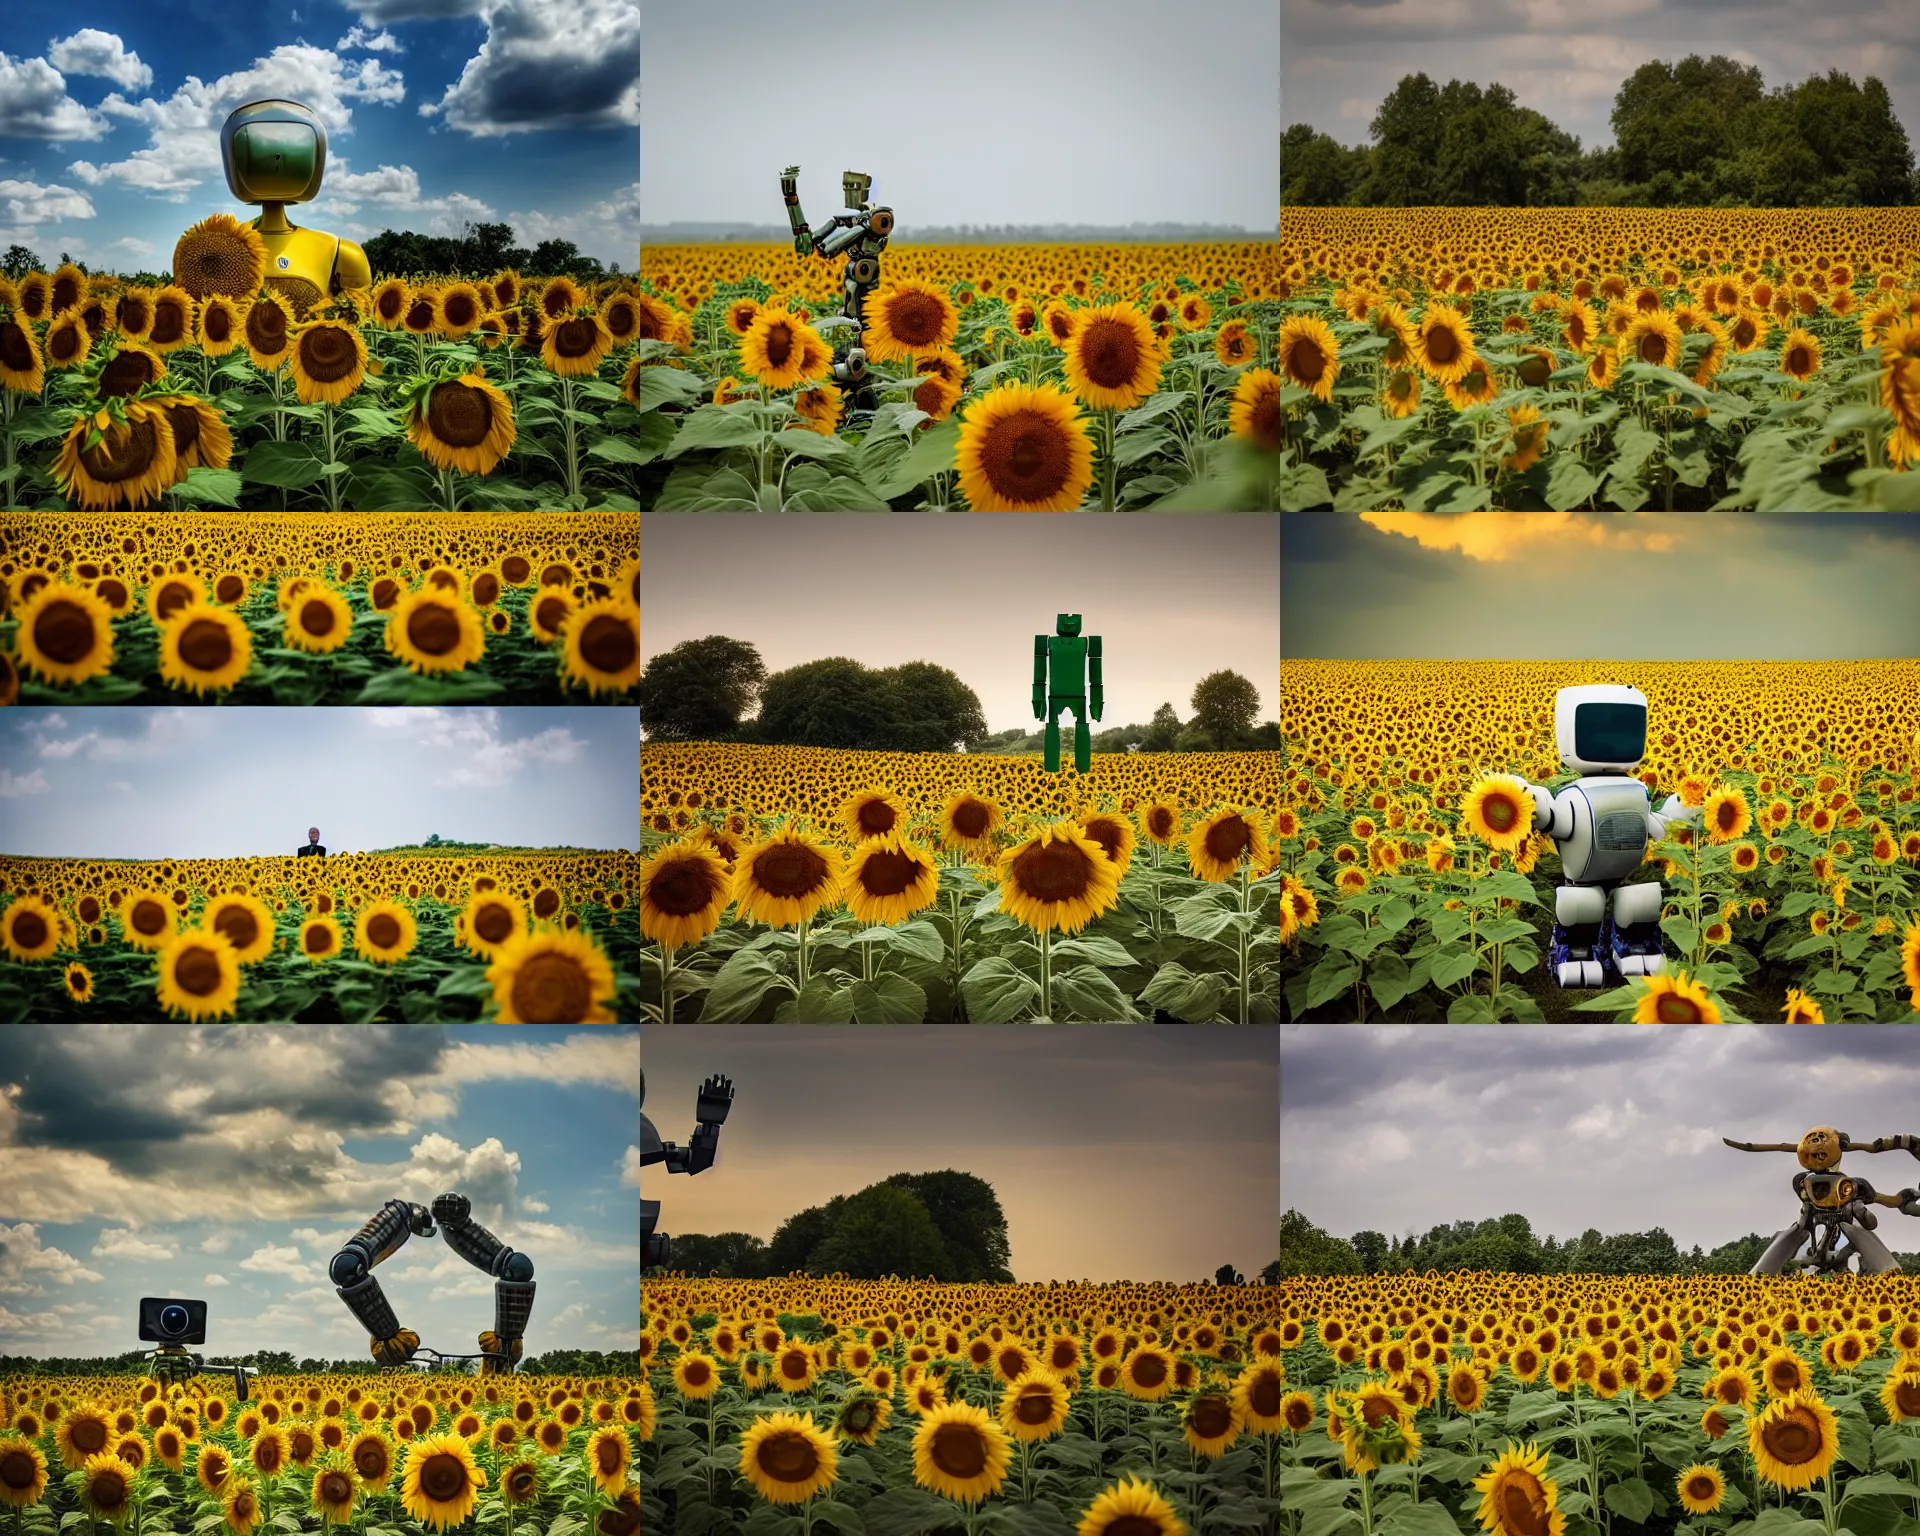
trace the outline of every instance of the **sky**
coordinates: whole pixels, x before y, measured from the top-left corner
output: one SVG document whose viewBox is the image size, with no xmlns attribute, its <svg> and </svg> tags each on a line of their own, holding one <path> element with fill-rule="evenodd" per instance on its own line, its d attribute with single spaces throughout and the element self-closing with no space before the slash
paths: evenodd
<svg viewBox="0 0 1920 1536">
<path fill-rule="evenodd" d="M 0 723 L 0 852 L 18 855 L 140 859 L 293 854 L 316 824 L 331 853 L 355 852 L 422 842 L 435 832 L 447 840 L 516 846 L 635 850 L 638 845 L 638 744 L 636 711 L 588 708 L 343 708 L 331 709 L 106 707 L 55 709 L 11 709 Z"/>
<path fill-rule="evenodd" d="M 816 11 L 778 0 L 646 0 L 641 101 L 644 216 L 649 227 L 676 221 L 785 223 L 779 176 L 789 164 L 799 164 L 801 206 L 811 225 L 841 209 L 841 175 L 848 168 L 874 177 L 870 202 L 895 209 L 901 239 L 912 240 L 914 225 L 1183 222 L 1277 229 L 1279 17 L 1271 0 L 973 0 L 962 8 L 915 0 L 846 0 Z"/>
<path fill-rule="evenodd" d="M 535 1300 L 525 1350 L 636 1348 L 638 1328 L 637 1224 L 639 1051 L 637 1030 L 357 1025 L 347 1026 L 11 1025 L 0 1075 L 0 1354 L 93 1355 L 137 1350 L 138 1299 L 145 1294 L 207 1300 L 209 1360 L 268 1348 L 331 1359 L 364 1358 L 368 1339 L 326 1278 L 330 1258 L 389 1198 L 429 1205 L 442 1192 L 466 1194 L 477 1222 L 534 1261 Z M 472 1352 L 478 1332 L 493 1325 L 493 1283 L 436 1237 L 414 1236 L 374 1272 L 401 1322 L 443 1353 Z"/>
<path fill-rule="evenodd" d="M 1038 728 L 1031 711 L 1033 636 L 1053 632 L 1058 612 L 1081 612 L 1084 635 L 1102 635 L 1106 708 L 1096 730 L 1149 721 L 1162 701 L 1188 719 L 1194 685 L 1212 671 L 1231 668 L 1261 690 L 1260 721 L 1277 718 L 1278 576 L 1276 519 L 1245 515 L 1137 517 L 1079 514 L 1026 518 L 837 515 L 779 518 L 742 514 L 651 518 L 643 533 L 642 662 L 688 639 L 722 634 L 755 644 L 770 674 L 809 660 L 844 655 L 876 669 L 918 659 L 949 667 L 979 695 L 990 732 Z M 778 571 L 778 586 L 745 574 Z"/>
<path fill-rule="evenodd" d="M 283 96 L 311 106 L 328 127 L 329 149 L 322 194 L 288 215 L 297 224 L 363 240 L 388 228 L 458 236 L 465 222 L 508 222 L 528 249 L 547 238 L 571 239 L 587 254 L 632 271 L 637 261 L 638 0 L 180 0 L 76 0 L 57 6 L 7 5 L 0 21 L 0 246 L 23 243 L 51 265 L 65 251 L 97 268 L 167 270 L 179 233 L 210 213 L 255 214 L 232 200 L 222 173 L 217 130 L 233 107 L 260 97 Z"/>
<path fill-rule="evenodd" d="M 1447 1222 L 1525 1214 L 1537 1235 L 1572 1239 L 1591 1226 L 1605 1233 L 1665 1228 L 1682 1250 L 1712 1248 L 1755 1231 L 1769 1237 L 1796 1219 L 1792 1154 L 1740 1152 L 1722 1145 L 1722 1137 L 1751 1142 L 1794 1141 L 1812 1125 L 1830 1125 L 1863 1140 L 1908 1131 L 1920 1085 L 1920 1060 L 1901 1031 L 1849 1025 L 1820 1029 L 1641 1029 L 1582 1025 L 1522 1030 L 1491 1026 L 1282 1026 L 1282 1203 L 1343 1240 L 1364 1229 L 1401 1237 Z M 1920 1168 L 1906 1153 L 1846 1154 L 1843 1169 L 1889 1192 L 1920 1184 Z M 1879 1234 L 1896 1252 L 1920 1249 L 1920 1221 L 1883 1209 Z"/>
<path fill-rule="evenodd" d="M 1911 0 L 1824 0 L 1813 6 L 1790 0 L 1282 0 L 1284 122 L 1307 123 L 1349 145 L 1369 142 L 1368 126 L 1382 98 L 1405 75 L 1424 70 L 1438 85 L 1455 78 L 1510 87 L 1520 105 L 1537 109 L 1591 150 L 1613 144 L 1610 117 L 1617 89 L 1641 63 L 1719 53 L 1761 69 L 1769 91 L 1836 68 L 1860 82 L 1870 74 L 1883 80 L 1910 139 L 1920 140 L 1920 40 Z"/>
<path fill-rule="evenodd" d="M 1735 513 L 1489 513 L 1294 514 L 1282 518 L 1282 655 L 1289 658 L 1766 659 L 1825 660 L 1920 657 L 1920 515 L 1848 514 L 1769 516 Z"/>
<path fill-rule="evenodd" d="M 662 1200 L 661 1230 L 669 1234 L 747 1232 L 767 1240 L 789 1215 L 903 1172 L 968 1171 L 993 1186 L 1006 1216 L 1015 1281 L 1206 1281 L 1226 1261 L 1251 1279 L 1274 1257 L 1277 1193 L 1276 1034 L 1271 1028 L 1089 1026 L 1059 1028 L 672 1026 L 645 1031 L 646 1111 L 664 1142 L 687 1143 L 700 1082 L 714 1072 L 732 1076 L 735 1096 L 713 1168 L 695 1177 L 644 1171 L 645 1198 Z"/>
</svg>

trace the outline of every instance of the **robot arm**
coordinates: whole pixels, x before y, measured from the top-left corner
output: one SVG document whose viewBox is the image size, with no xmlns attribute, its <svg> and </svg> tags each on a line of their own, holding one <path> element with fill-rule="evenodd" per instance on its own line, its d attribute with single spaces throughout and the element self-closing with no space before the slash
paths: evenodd
<svg viewBox="0 0 1920 1536">
<path fill-rule="evenodd" d="M 336 277 L 340 290 L 347 291 L 369 288 L 373 282 L 370 262 L 362 247 L 353 241 L 341 238 L 336 258 Z"/>
<path fill-rule="evenodd" d="M 1102 638 L 1096 635 L 1088 637 L 1089 678 L 1090 686 L 1090 711 L 1092 719 L 1101 720 L 1104 701 L 1102 659 Z"/>
<path fill-rule="evenodd" d="M 696 1111 L 697 1125 L 690 1143 L 684 1148 L 668 1142 L 662 1144 L 663 1160 L 669 1173 L 680 1172 L 694 1175 L 714 1166 L 720 1129 L 731 1107 L 733 1092 L 730 1078 L 716 1073 L 702 1083 Z"/>
<path fill-rule="evenodd" d="M 401 1327 L 371 1270 L 404 1245 L 410 1235 L 431 1236 L 435 1230 L 431 1212 L 419 1205 L 396 1200 L 390 1201 L 353 1236 L 332 1260 L 328 1272 L 342 1301 L 369 1332 L 371 1353 L 380 1365 L 397 1366 L 407 1363 L 420 1346 L 418 1333 Z"/>
<path fill-rule="evenodd" d="M 1557 842 L 1572 836 L 1575 828 L 1573 805 L 1571 795 L 1562 801 L 1549 789 L 1523 780 L 1522 784 L 1532 796 L 1534 810 L 1533 827 Z"/>
<path fill-rule="evenodd" d="M 536 1288 L 533 1278 L 534 1266 L 529 1256 L 509 1248 L 471 1218 L 471 1202 L 460 1194 L 448 1193 L 436 1198 L 431 1209 L 449 1246 L 465 1260 L 496 1278 L 496 1322 L 493 1330 L 479 1334 L 480 1349 L 490 1357 L 483 1362 L 483 1373 L 509 1372 L 522 1356 L 524 1331 L 530 1315 Z"/>
<path fill-rule="evenodd" d="M 814 240 L 801 209 L 797 188 L 798 165 L 787 167 L 781 177 L 781 187 L 784 201 L 788 212 L 796 253 L 804 257 L 812 253 Z"/>
<path fill-rule="evenodd" d="M 1034 636 L 1032 707 L 1035 719 L 1044 719 L 1049 649 L 1049 637 L 1043 634 Z"/>
<path fill-rule="evenodd" d="M 1844 1149 L 1875 1153 L 1892 1150 L 1905 1150 L 1920 1160 L 1920 1136 L 1901 1134 L 1877 1138 L 1871 1143 L 1853 1142 L 1842 1134 Z"/>
<path fill-rule="evenodd" d="M 1703 811 L 1703 807 L 1685 807 L 1677 794 L 1670 794 L 1658 809 L 1649 813 L 1650 835 L 1657 842 L 1665 837 L 1668 826 L 1672 824 L 1690 824 L 1697 822 Z"/>
<path fill-rule="evenodd" d="M 1723 1143 L 1734 1149 L 1751 1152 L 1777 1151 L 1796 1152 L 1798 1148 L 1796 1143 L 1758 1143 L 1742 1142 L 1723 1137 Z"/>
</svg>

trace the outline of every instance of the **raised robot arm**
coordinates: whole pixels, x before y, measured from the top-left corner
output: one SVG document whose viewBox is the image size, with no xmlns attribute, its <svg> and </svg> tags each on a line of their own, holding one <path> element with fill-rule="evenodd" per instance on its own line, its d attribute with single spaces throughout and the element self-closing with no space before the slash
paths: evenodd
<svg viewBox="0 0 1920 1536">
<path fill-rule="evenodd" d="M 1556 843 L 1572 836 L 1575 829 L 1573 797 L 1557 798 L 1553 790 L 1522 779 L 1522 785 L 1531 794 L 1534 808 L 1533 825 L 1535 831 L 1543 832 Z"/>
<path fill-rule="evenodd" d="M 483 1375 L 511 1371 L 522 1355 L 524 1331 L 530 1315 L 536 1288 L 533 1278 L 534 1267 L 530 1258 L 500 1242 L 486 1229 L 471 1220 L 471 1202 L 464 1196 L 451 1192 L 435 1198 L 431 1210 L 448 1245 L 463 1258 L 495 1278 L 496 1316 L 494 1330 L 479 1333 Z"/>
<path fill-rule="evenodd" d="M 1698 821 L 1704 807 L 1685 807 L 1677 794 L 1670 794 L 1657 809 L 1649 812 L 1649 823 L 1650 835 L 1655 842 L 1664 839 L 1668 826 L 1672 824 L 1692 824 Z"/>
<path fill-rule="evenodd" d="M 1090 690 L 1090 712 L 1092 719 L 1097 721 L 1102 718 L 1104 698 L 1102 660 L 1102 638 L 1096 635 L 1088 637 L 1089 678 Z"/>
<path fill-rule="evenodd" d="M 1853 1142 L 1843 1134 L 1841 1139 L 1844 1149 L 1866 1152 L 1870 1154 L 1895 1150 L 1904 1150 L 1920 1161 L 1920 1136 L 1905 1133 L 1876 1138 L 1872 1143 Z M 1908 1188 L 1892 1193 L 1876 1192 L 1872 1198 L 1877 1203 L 1898 1209 L 1904 1214 L 1920 1216 L 1920 1190 Z"/>
<path fill-rule="evenodd" d="M 432 1213 L 418 1204 L 396 1200 L 387 1202 L 343 1247 L 332 1260 L 328 1272 L 340 1297 L 370 1335 L 370 1352 L 381 1366 L 401 1366 L 410 1361 L 421 1344 L 417 1333 L 401 1326 L 371 1270 L 404 1245 L 411 1235 L 431 1236 L 435 1231 Z"/>
<path fill-rule="evenodd" d="M 809 228 L 801 209 L 797 188 L 798 165 L 786 167 L 781 176 L 782 195 L 789 217 L 796 253 L 803 256 L 814 254 L 833 259 L 858 242 L 865 233 L 865 219 L 845 213 L 830 216 L 817 227 Z"/>
<path fill-rule="evenodd" d="M 1045 709 L 1049 645 L 1049 637 L 1043 634 L 1036 634 L 1034 638 L 1033 682 L 1032 691 L 1032 709 L 1036 719 L 1045 719 Z"/>
<path fill-rule="evenodd" d="M 720 1127 L 725 1121 L 734 1096 L 730 1078 L 716 1073 L 702 1083 L 696 1110 L 697 1126 L 690 1143 L 685 1148 L 669 1142 L 661 1143 L 662 1159 L 668 1173 L 698 1174 L 712 1167 L 715 1160 Z"/>
</svg>

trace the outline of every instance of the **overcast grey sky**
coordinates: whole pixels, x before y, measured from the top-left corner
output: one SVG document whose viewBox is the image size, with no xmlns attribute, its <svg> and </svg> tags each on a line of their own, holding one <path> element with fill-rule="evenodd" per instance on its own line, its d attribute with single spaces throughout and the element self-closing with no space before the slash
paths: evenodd
<svg viewBox="0 0 1920 1536">
<path fill-rule="evenodd" d="M 1282 1026 L 1281 1200 L 1341 1239 L 1365 1229 L 1403 1236 L 1454 1220 L 1525 1214 L 1538 1234 L 1570 1238 L 1591 1226 L 1610 1233 L 1664 1227 L 1681 1248 L 1711 1248 L 1751 1232 L 1770 1235 L 1792 1222 L 1799 1208 L 1789 1184 L 1799 1165 L 1789 1153 L 1739 1153 L 1720 1140 L 1793 1141 L 1812 1125 L 1831 1125 L 1863 1140 L 1914 1130 L 1920 1061 L 1907 1032 L 1870 1026 L 1749 1029 L 1623 1028 L 1601 1024 L 1518 1030 L 1497 1026 L 1305 1026 Z M 1907 1153 L 1849 1154 L 1844 1168 L 1887 1192 L 1920 1184 L 1920 1166 Z M 1896 1250 L 1920 1249 L 1920 1220 L 1883 1211 L 1880 1235 Z"/>
<path fill-rule="evenodd" d="M 848 656 L 874 668 L 920 659 L 951 668 L 979 695 L 990 731 L 1035 727 L 1030 707 L 1033 636 L 1053 631 L 1057 612 L 1081 612 L 1084 633 L 1102 635 L 1106 694 L 1102 728 L 1147 722 L 1162 701 L 1188 719 L 1194 684 L 1222 667 L 1241 673 L 1261 691 L 1261 720 L 1277 718 L 1279 566 L 1277 518 L 1253 516 L 1115 517 L 1096 513 L 1033 517 L 826 514 L 781 518 L 744 514 L 649 517 L 643 528 L 642 660 L 690 639 L 720 634 L 755 644 L 770 673 L 822 657 Z"/>
<path fill-rule="evenodd" d="M 716 1072 L 733 1077 L 735 1096 L 714 1169 L 693 1177 L 642 1170 L 643 1194 L 663 1201 L 662 1229 L 669 1233 L 747 1232 L 768 1240 L 786 1216 L 902 1172 L 963 1170 L 993 1185 L 1007 1218 L 1015 1280 L 1207 1281 L 1224 1261 L 1251 1277 L 1273 1257 L 1278 1211 L 1277 1035 L 1272 1028 L 1115 1026 L 1045 1028 L 692 1026 L 652 1027 L 643 1033 L 647 1112 L 665 1142 L 687 1143 L 700 1081 Z"/>
<path fill-rule="evenodd" d="M 638 849 L 638 711 L 588 708 L 178 708 L 130 707 L 9 709 L 0 724 L 0 853 L 134 859 L 292 854 L 315 824 L 329 850 L 344 853 L 420 842 L 436 831 L 443 839 L 531 847 Z"/>
<path fill-rule="evenodd" d="M 642 215 L 647 226 L 676 221 L 786 222 L 778 175 L 799 163 L 801 206 L 812 224 L 841 209 L 841 173 L 849 168 L 873 176 L 872 202 L 894 207 L 905 240 L 917 225 L 1179 222 L 1275 229 L 1278 209 L 1279 17 L 1272 0 L 977 0 L 958 8 L 927 0 L 839 0 L 827 7 L 797 7 L 784 0 L 647 0 L 643 8 L 641 77 Z"/>
<path fill-rule="evenodd" d="M 1912 0 L 1617 0 L 1282 0 L 1284 122 L 1309 123 L 1346 144 L 1364 143 L 1380 100 L 1404 75 L 1424 70 L 1438 85 L 1452 78 L 1510 86 L 1520 104 L 1538 110 L 1591 149 L 1613 143 L 1610 116 L 1616 92 L 1632 71 L 1648 61 L 1718 53 L 1761 68 L 1769 90 L 1837 69 L 1859 81 L 1872 74 L 1883 80 L 1911 139 L 1920 131 L 1920 29 Z"/>
<path fill-rule="evenodd" d="M 1767 517 L 1736 513 L 1491 513 L 1292 514 L 1282 518 L 1282 655 L 1287 657 L 1380 658 L 1852 659 L 1920 657 L 1920 515 L 1848 514 Z"/>
</svg>

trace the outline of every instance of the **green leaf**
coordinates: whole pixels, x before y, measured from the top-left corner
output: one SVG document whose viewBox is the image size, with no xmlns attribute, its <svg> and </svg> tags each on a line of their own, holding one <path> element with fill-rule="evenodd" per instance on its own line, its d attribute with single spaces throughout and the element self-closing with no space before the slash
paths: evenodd
<svg viewBox="0 0 1920 1536">
<path fill-rule="evenodd" d="M 1138 463 L 1156 454 L 1166 452 L 1173 448 L 1175 440 L 1170 432 L 1156 429 L 1121 437 L 1116 440 L 1113 458 L 1116 465 L 1124 467 Z"/>
<path fill-rule="evenodd" d="M 1845 1483 L 1841 1499 L 1842 1506 L 1856 1497 L 1878 1494 L 1902 1498 L 1910 1498 L 1920 1494 L 1920 1487 L 1905 1479 L 1886 1473 L 1877 1473 L 1850 1479 Z"/>
<path fill-rule="evenodd" d="M 353 702 L 360 705 L 383 704 L 421 705 L 479 701 L 495 697 L 505 691 L 506 685 L 498 679 L 475 672 L 461 671 L 443 674 L 417 675 L 407 668 L 398 666 L 377 676 L 361 690 Z"/>
<path fill-rule="evenodd" d="M 794 991 L 792 980 L 782 973 L 767 952 L 742 949 L 730 955 L 715 977 L 702 1006 L 701 1021 L 708 1023 L 749 1023 L 769 990 Z"/>
<path fill-rule="evenodd" d="M 607 437 L 593 443 L 588 450 L 588 455 L 616 463 L 639 465 L 651 462 L 657 455 L 657 451 L 649 451 L 645 443 L 635 438 L 615 436 Z M 671 436 L 671 425 L 668 423 L 668 435 Z M 654 418 L 664 422 L 665 418 Z"/>
<path fill-rule="evenodd" d="M 1426 425 L 1419 413 L 1407 417 L 1389 420 L 1369 432 L 1356 449 L 1356 459 L 1363 461 L 1413 433 Z"/>
<path fill-rule="evenodd" d="M 493 983 L 487 979 L 487 966 L 459 966 L 449 971 L 440 981 L 434 992 L 435 997 L 463 997 L 490 998 L 494 992 Z"/>
<path fill-rule="evenodd" d="M 1191 973 L 1176 962 L 1165 962 L 1140 995 L 1143 1002 L 1186 1023 L 1206 1023 L 1216 1018 L 1230 989 L 1228 979 L 1220 972 Z"/>
<path fill-rule="evenodd" d="M 305 489 L 321 478 L 322 462 L 304 443 L 267 440 L 255 444 L 247 453 L 240 472 L 246 482 L 292 490 Z"/>
<path fill-rule="evenodd" d="M 960 426 L 958 418 L 951 418 L 920 433 L 907 453 L 889 467 L 883 480 L 868 482 L 873 490 L 883 498 L 890 500 L 915 488 L 937 473 L 954 469 Z"/>
<path fill-rule="evenodd" d="M 1056 1010 L 1069 1012 L 1088 1022 L 1109 1023 L 1138 1021 L 1140 1016 L 1126 996 L 1105 973 L 1093 966 L 1081 965 L 1053 975 L 1051 983 Z"/>
<path fill-rule="evenodd" d="M 1409 970 L 1403 958 L 1396 953 L 1390 952 L 1377 957 L 1368 969 L 1367 978 L 1368 986 L 1382 1011 L 1391 1009 L 1402 1000 L 1410 989 Z"/>
<path fill-rule="evenodd" d="M 1051 952 L 1055 960 L 1082 960 L 1113 968 L 1124 968 L 1138 963 L 1125 947 L 1113 938 L 1096 935 L 1085 935 L 1080 937 L 1054 941 Z"/>
<path fill-rule="evenodd" d="M 1391 936 L 1400 933 L 1414 917 L 1414 908 L 1406 899 L 1395 896 L 1383 905 L 1376 916 L 1377 926 Z"/>
<path fill-rule="evenodd" d="M 777 434 L 773 439 L 774 444 L 794 456 L 817 460 L 848 459 L 852 458 L 852 446 L 845 440 L 836 436 L 828 436 L 804 429 L 787 429 Z"/>
<path fill-rule="evenodd" d="M 1039 983 L 1005 959 L 997 956 L 980 959 L 962 977 L 961 990 L 969 1022 L 977 1023 L 1008 1023 L 1031 1011 L 1038 1002 Z"/>
<path fill-rule="evenodd" d="M 665 455 L 671 459 L 694 449 L 711 450 L 759 444 L 765 436 L 758 401 L 749 401 L 727 406 L 704 405 L 685 417 Z"/>
<path fill-rule="evenodd" d="M 1311 975 L 1307 998 L 1308 1008 L 1317 1008 L 1342 992 L 1360 978 L 1362 967 L 1360 962 L 1343 954 L 1331 952 L 1323 956 Z"/>
<path fill-rule="evenodd" d="M 1662 919 L 1660 926 L 1662 933 L 1675 944 L 1677 948 L 1690 956 L 1698 943 L 1699 929 L 1692 919 L 1676 914 Z"/>
<path fill-rule="evenodd" d="M 1444 946 L 1432 954 L 1430 968 L 1430 974 L 1435 986 L 1447 988 L 1472 975 L 1478 966 L 1478 957 L 1474 950 L 1464 945 L 1453 944 Z"/>
<path fill-rule="evenodd" d="M 939 963 L 947 957 L 947 947 L 940 931 L 932 922 L 925 919 L 917 919 L 903 924 L 891 930 L 892 936 L 890 946 L 892 952 L 931 963 Z"/>
<path fill-rule="evenodd" d="M 1493 1023 L 1498 1021 L 1493 1005 L 1487 997 L 1477 993 L 1470 992 L 1455 997 L 1449 1005 L 1447 1018 L 1449 1023 Z"/>
<path fill-rule="evenodd" d="M 1654 1495 L 1645 1480 L 1636 1476 L 1605 1486 L 1601 1499 L 1608 1509 L 1635 1524 L 1644 1524 L 1653 1509 Z"/>
<path fill-rule="evenodd" d="M 1555 454 L 1549 471 L 1545 498 L 1549 507 L 1557 512 L 1590 505 L 1601 479 L 1576 457 L 1569 453 Z"/>
<path fill-rule="evenodd" d="M 773 1023 L 787 1023 L 844 1024 L 853 1022 L 849 991 L 843 984 L 845 977 L 839 973 L 816 973 L 810 976 L 798 995 L 782 1002 L 773 1014 Z"/>
<path fill-rule="evenodd" d="M 242 475 L 231 469 L 214 469 L 204 465 L 197 465 L 189 470 L 182 494 L 187 501 L 225 508 L 238 508 L 242 486 Z"/>
<path fill-rule="evenodd" d="M 855 981 L 848 991 L 853 1023 L 861 1024 L 899 1024 L 927 1022 L 926 994 L 920 986 L 898 974 L 882 973 L 870 981 Z M 798 1022 L 813 1022 L 803 1018 Z"/>
<path fill-rule="evenodd" d="M 1120 416 L 1116 424 L 1118 434 L 1122 436 L 1158 418 L 1192 404 L 1193 396 L 1185 391 L 1163 391 L 1158 392 L 1145 402 Z"/>
</svg>

